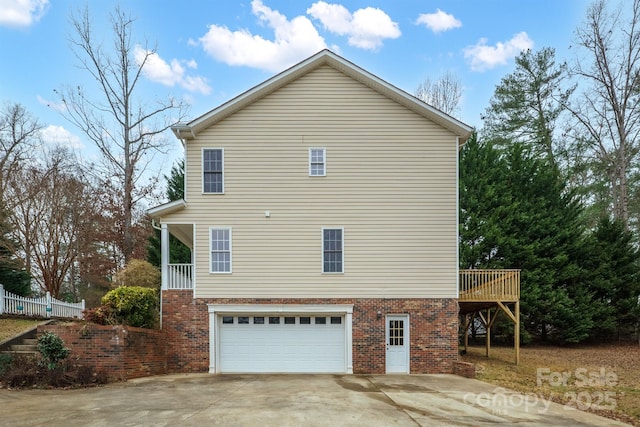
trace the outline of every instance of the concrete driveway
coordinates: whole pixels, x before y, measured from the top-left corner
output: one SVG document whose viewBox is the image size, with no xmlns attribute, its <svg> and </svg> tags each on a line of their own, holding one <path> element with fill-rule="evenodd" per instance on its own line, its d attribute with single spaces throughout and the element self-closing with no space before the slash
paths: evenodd
<svg viewBox="0 0 640 427">
<path fill-rule="evenodd" d="M 584 412 L 565 408 L 532 395 L 524 396 L 478 381 L 451 375 L 358 376 L 350 375 L 219 375 L 198 374 L 150 377 L 98 388 L 69 390 L 34 390 L 16 391 L 0 390 L 0 426 L 127 426 L 147 425 L 162 426 L 192 425 L 255 426 L 482 426 L 502 423 L 523 426 L 600 426 L 625 425 Z"/>
</svg>

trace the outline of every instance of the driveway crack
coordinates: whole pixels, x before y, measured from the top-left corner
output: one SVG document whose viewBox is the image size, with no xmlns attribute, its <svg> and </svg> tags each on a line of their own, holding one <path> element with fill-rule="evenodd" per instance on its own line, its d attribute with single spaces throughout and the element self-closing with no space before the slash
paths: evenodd
<svg viewBox="0 0 640 427">
<path fill-rule="evenodd" d="M 411 413 L 404 407 L 400 405 L 383 390 L 374 382 L 372 380 L 370 376 L 365 376 L 366 380 L 370 383 L 372 387 L 383 395 L 388 403 L 407 415 L 417 426 L 422 426 Z"/>
</svg>

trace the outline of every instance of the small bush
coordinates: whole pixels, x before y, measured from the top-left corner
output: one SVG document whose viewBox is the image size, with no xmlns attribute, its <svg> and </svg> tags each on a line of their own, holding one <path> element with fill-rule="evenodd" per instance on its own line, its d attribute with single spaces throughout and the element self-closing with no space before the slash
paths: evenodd
<svg viewBox="0 0 640 427">
<path fill-rule="evenodd" d="M 2 377 L 7 370 L 11 367 L 13 360 L 12 354 L 8 354 L 0 353 L 0 377 Z"/>
<path fill-rule="evenodd" d="M 53 333 L 48 332 L 44 332 L 42 336 L 38 340 L 37 348 L 42 358 L 42 364 L 47 367 L 48 370 L 56 370 L 58 367 L 60 362 L 68 357 L 70 350 L 64 346 L 64 342 L 60 337 Z"/>
<path fill-rule="evenodd" d="M 158 307 L 158 292 L 154 289 L 135 286 L 122 286 L 107 293 L 102 299 L 102 304 L 110 308 L 113 312 L 116 322 L 126 325 L 137 327 L 152 328 L 157 325 L 159 316 Z"/>
<path fill-rule="evenodd" d="M 5 364 L 5 371 L 0 374 L 0 384 L 12 388 L 48 387 L 63 388 L 81 386 L 85 387 L 90 386 L 107 384 L 109 379 L 107 372 L 103 370 L 96 370 L 91 366 L 78 365 L 67 359 L 59 362 L 56 369 L 51 370 L 44 366 L 38 358 L 27 355 L 17 354 L 11 358 L 11 362 Z"/>
<path fill-rule="evenodd" d="M 1 378 L 6 385 L 12 388 L 32 387 L 38 383 L 38 365 L 36 357 L 26 355 L 16 354 L 12 359 L 11 363 L 7 367 Z"/>
<path fill-rule="evenodd" d="M 115 316 L 112 309 L 108 306 L 103 305 L 98 307 L 90 309 L 83 310 L 84 320 L 89 322 L 101 325 L 112 325 L 117 323 Z"/>
<path fill-rule="evenodd" d="M 125 268 L 117 273 L 115 277 L 115 283 L 119 286 L 138 286 L 156 289 L 159 290 L 161 283 L 161 273 L 158 268 L 157 268 L 148 262 L 143 260 L 134 259 L 129 262 Z"/>
<path fill-rule="evenodd" d="M 108 376 L 105 370 L 96 370 L 91 366 L 82 366 L 78 366 L 75 371 L 75 383 L 79 385 L 85 386 L 92 385 L 102 385 L 108 383 Z"/>
</svg>

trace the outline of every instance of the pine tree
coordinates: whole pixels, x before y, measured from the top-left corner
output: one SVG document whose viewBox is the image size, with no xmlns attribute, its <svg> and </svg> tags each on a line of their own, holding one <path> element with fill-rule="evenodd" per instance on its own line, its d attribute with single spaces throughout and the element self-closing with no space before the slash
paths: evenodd
<svg viewBox="0 0 640 427">
<path fill-rule="evenodd" d="M 632 241 L 632 234 L 626 230 L 623 223 L 619 220 L 612 220 L 607 217 L 603 217 L 590 237 L 589 244 L 592 250 L 588 265 L 589 275 L 587 279 L 593 296 L 592 300 L 596 310 L 594 317 L 595 322 L 593 335 L 601 339 L 617 337 L 622 338 L 631 334 L 640 321 L 640 309 L 639 305 L 640 291 L 639 253 Z"/>
<path fill-rule="evenodd" d="M 181 200 L 184 196 L 184 160 L 180 160 L 178 163 L 173 165 L 169 176 L 164 175 L 167 182 L 167 197 L 170 201 Z M 188 247 L 173 236 L 170 236 L 170 263 L 191 263 L 191 253 Z M 147 247 L 147 261 L 157 267 L 161 267 L 161 238 L 159 229 L 150 236 Z"/>
<path fill-rule="evenodd" d="M 461 268 L 521 268 L 521 309 L 523 321 L 528 331 L 545 339 L 549 337 L 564 342 L 580 342 L 588 337 L 593 325 L 589 294 L 584 288 L 584 269 L 581 263 L 585 250 L 584 228 L 581 223 L 582 208 L 571 193 L 566 191 L 564 184 L 551 160 L 534 156 L 524 144 L 513 142 L 499 145 L 504 149 L 499 149 L 491 142 L 481 142 L 472 137 L 461 153 L 460 171 Z"/>
</svg>

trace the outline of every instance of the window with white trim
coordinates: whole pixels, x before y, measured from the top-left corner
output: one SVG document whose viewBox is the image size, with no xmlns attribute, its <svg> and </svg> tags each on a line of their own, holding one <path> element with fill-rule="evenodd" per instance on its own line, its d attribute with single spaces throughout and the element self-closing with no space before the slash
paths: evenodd
<svg viewBox="0 0 640 427">
<path fill-rule="evenodd" d="M 309 176 L 326 176 L 326 152 L 325 148 L 309 148 Z"/>
<path fill-rule="evenodd" d="M 231 228 L 210 228 L 210 273 L 232 273 L 232 263 L 231 240 L 232 235 Z"/>
<path fill-rule="evenodd" d="M 223 149 L 219 148 L 213 149 L 204 148 L 202 152 L 203 170 L 203 193 L 224 193 L 224 156 Z"/>
<path fill-rule="evenodd" d="M 323 273 L 343 273 L 343 268 L 344 253 L 343 250 L 343 228 L 323 228 L 322 232 L 323 234 Z"/>
</svg>

